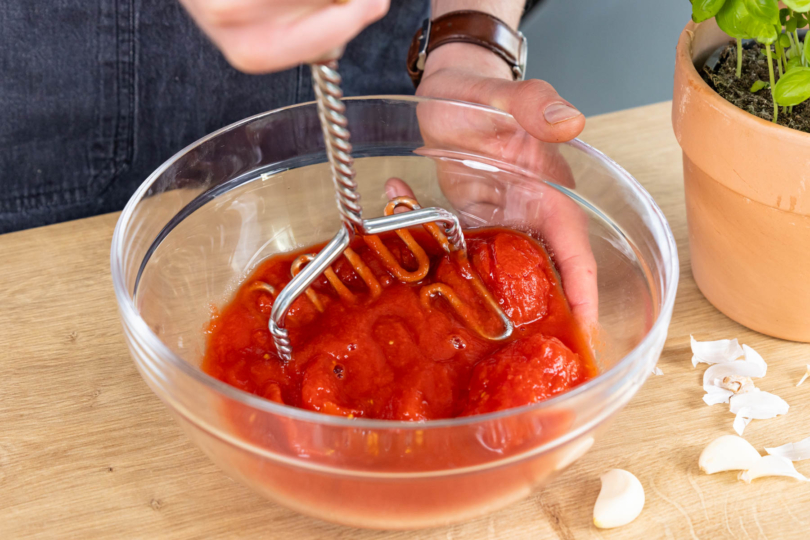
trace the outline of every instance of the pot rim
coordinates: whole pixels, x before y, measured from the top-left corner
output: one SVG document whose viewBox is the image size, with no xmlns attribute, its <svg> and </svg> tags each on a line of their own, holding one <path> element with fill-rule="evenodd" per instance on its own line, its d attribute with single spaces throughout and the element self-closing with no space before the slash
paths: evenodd
<svg viewBox="0 0 810 540">
<path fill-rule="evenodd" d="M 709 100 L 710 104 L 727 117 L 735 117 L 734 121 L 746 123 L 753 129 L 771 130 L 774 132 L 767 136 L 797 138 L 796 143 L 803 143 L 810 144 L 810 134 L 768 121 L 737 107 L 721 96 L 704 81 L 695 67 L 692 47 L 694 35 L 699 26 L 705 25 L 711 21 L 704 21 L 699 23 L 690 20 L 681 33 L 676 49 L 676 69 L 684 72 L 688 80 L 704 91 L 704 98 Z M 729 35 L 729 40 L 733 39 Z"/>
</svg>

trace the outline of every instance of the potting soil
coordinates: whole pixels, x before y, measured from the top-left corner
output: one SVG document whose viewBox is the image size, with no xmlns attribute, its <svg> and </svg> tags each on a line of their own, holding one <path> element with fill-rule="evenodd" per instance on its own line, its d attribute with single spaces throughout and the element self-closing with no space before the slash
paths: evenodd
<svg viewBox="0 0 810 540">
<path fill-rule="evenodd" d="M 739 108 L 768 121 L 772 121 L 774 112 L 773 100 L 769 86 L 753 93 L 749 90 L 756 81 L 769 82 L 769 73 L 767 59 L 762 48 L 757 43 L 743 49 L 743 57 L 742 76 L 737 80 L 736 75 L 737 52 L 736 43 L 730 42 L 722 51 L 719 61 L 713 69 L 706 65 L 701 71 L 702 78 L 722 97 Z M 810 100 L 793 107 L 792 113 L 780 106 L 777 123 L 793 129 L 810 133 Z M 778 70 L 774 59 L 774 74 L 778 79 Z"/>
</svg>

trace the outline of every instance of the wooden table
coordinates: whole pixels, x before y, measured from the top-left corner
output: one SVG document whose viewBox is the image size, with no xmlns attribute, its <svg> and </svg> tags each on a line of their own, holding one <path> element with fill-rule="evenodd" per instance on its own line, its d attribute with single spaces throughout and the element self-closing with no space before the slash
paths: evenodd
<svg viewBox="0 0 810 540">
<path fill-rule="evenodd" d="M 737 481 L 734 472 L 707 476 L 697 470 L 698 454 L 709 441 L 732 430 L 733 416 L 725 406 L 708 407 L 702 403 L 702 369 L 692 370 L 688 335 L 703 339 L 738 338 L 757 349 L 769 363 L 768 376 L 758 385 L 785 398 L 792 407 L 785 417 L 751 423 L 745 437 L 759 449 L 810 436 L 810 384 L 794 387 L 810 358 L 810 345 L 780 341 L 749 331 L 720 314 L 701 296 L 690 274 L 680 152 L 670 127 L 670 104 L 664 103 L 589 119 L 583 139 L 601 149 L 629 170 L 650 192 L 666 214 L 677 240 L 681 262 L 681 281 L 669 336 L 659 364 L 665 375 L 651 378 L 590 452 L 541 493 L 494 514 L 454 527 L 413 532 L 360 531 L 320 522 L 276 506 L 229 479 L 187 439 L 137 373 L 123 340 L 109 272 L 109 246 L 117 215 L 108 215 L 0 236 L 0 538 L 39 537 L 182 538 L 253 537 L 300 539 L 319 538 L 467 538 L 647 538 L 810 538 L 810 485 L 787 479 L 760 479 L 750 486 Z M 599 474 L 615 466 L 636 473 L 646 490 L 647 504 L 640 518 L 624 528 L 600 532 L 591 523 L 592 507 L 600 487 Z M 810 461 L 797 466 L 810 477 Z"/>
</svg>

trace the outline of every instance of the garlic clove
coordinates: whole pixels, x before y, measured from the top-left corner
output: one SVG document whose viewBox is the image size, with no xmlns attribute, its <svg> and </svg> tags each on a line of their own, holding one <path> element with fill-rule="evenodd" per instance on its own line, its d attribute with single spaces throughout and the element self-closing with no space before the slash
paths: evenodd
<svg viewBox="0 0 810 540">
<path fill-rule="evenodd" d="M 691 347 L 693 355 L 692 362 L 694 368 L 700 362 L 711 364 L 730 362 L 735 360 L 744 355 L 744 351 L 740 346 L 737 339 L 700 342 L 690 335 Z"/>
<path fill-rule="evenodd" d="M 627 471 L 619 469 L 611 469 L 600 477 L 602 486 L 594 507 L 593 516 L 595 526 L 603 529 L 619 527 L 632 522 L 642 511 L 645 500 L 644 490 L 639 480 L 632 474 Z"/>
<path fill-rule="evenodd" d="M 796 386 L 800 386 L 809 376 L 810 378 L 810 364 L 806 365 L 807 369 L 805 373 Z"/>
<path fill-rule="evenodd" d="M 751 483 L 751 481 L 757 478 L 769 476 L 775 476 L 790 477 L 802 481 L 808 481 L 808 479 L 797 471 L 791 461 L 783 457 L 775 455 L 768 455 L 760 458 L 750 469 L 739 474 L 739 478 L 747 483 Z"/>
<path fill-rule="evenodd" d="M 735 435 L 724 435 L 709 443 L 699 456 L 699 468 L 707 474 L 713 474 L 719 472 L 735 470 L 748 470 L 757 463 L 761 457 L 758 451 L 747 440 Z"/>
<path fill-rule="evenodd" d="M 796 443 L 790 443 L 774 448 L 765 448 L 768 454 L 775 455 L 785 458 L 791 461 L 798 461 L 810 459 L 810 437 L 808 437 Z"/>
</svg>

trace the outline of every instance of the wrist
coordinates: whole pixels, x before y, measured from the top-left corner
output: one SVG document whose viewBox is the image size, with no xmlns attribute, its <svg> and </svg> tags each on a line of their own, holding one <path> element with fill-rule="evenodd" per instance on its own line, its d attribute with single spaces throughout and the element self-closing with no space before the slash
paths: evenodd
<svg viewBox="0 0 810 540">
<path fill-rule="evenodd" d="M 513 81 L 512 69 L 503 59 L 493 52 L 481 46 L 465 43 L 449 43 L 432 51 L 426 60 L 423 80 L 435 73 L 445 70 L 451 70 L 491 78 L 500 78 Z"/>
<path fill-rule="evenodd" d="M 526 40 L 522 33 L 511 28 L 506 22 L 490 12 L 471 10 L 457 10 L 426 20 L 416 33 L 407 54 L 407 69 L 416 87 L 424 77 L 443 71 L 474 76 L 514 80 L 524 80 L 527 53 Z M 476 4 L 473 0 L 468 3 L 446 0 L 441 4 L 445 8 L 453 8 L 463 4 Z M 503 2 L 507 5 L 522 6 L 521 2 Z M 479 2 L 483 4 L 491 4 L 492 2 Z"/>
</svg>

